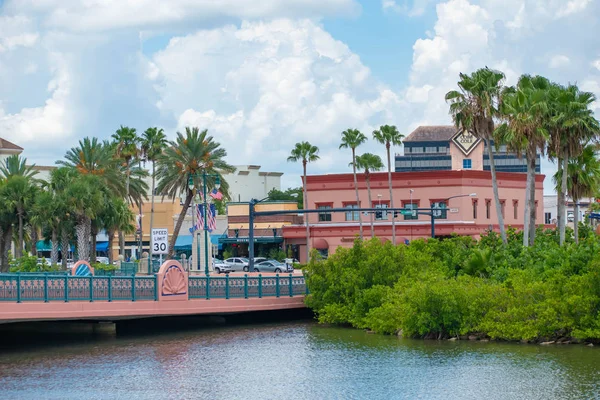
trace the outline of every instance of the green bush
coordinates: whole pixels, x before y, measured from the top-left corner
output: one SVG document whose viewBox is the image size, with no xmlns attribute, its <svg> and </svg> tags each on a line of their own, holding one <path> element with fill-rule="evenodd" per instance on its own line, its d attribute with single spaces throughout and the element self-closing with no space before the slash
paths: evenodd
<svg viewBox="0 0 600 400">
<path fill-rule="evenodd" d="M 115 271 L 119 268 L 115 265 L 113 265 L 101 263 L 93 263 L 92 266 L 96 272 L 98 270 L 107 271 Z"/>
<path fill-rule="evenodd" d="M 538 229 L 535 246 L 522 247 L 522 234 L 510 228 L 506 246 L 494 232 L 484 236 L 478 243 L 467 237 L 453 237 L 443 240 L 415 240 L 410 245 L 393 246 L 388 242 L 382 244 L 378 239 L 355 242 L 353 248 L 340 248 L 326 260 L 318 260 L 314 255 L 304 269 L 310 293 L 305 303 L 315 311 L 320 322 L 347 325 L 392 334 L 400 331 L 409 337 L 438 338 L 474 334 L 495 339 L 539 341 L 562 337 L 589 340 L 600 340 L 600 241 L 597 236 L 587 232 L 580 236 L 580 243 L 576 245 L 571 238 L 561 248 L 555 231 Z"/>
<path fill-rule="evenodd" d="M 20 258 L 15 259 L 10 263 L 10 267 L 9 271 L 14 273 L 15 272 L 54 272 L 60 270 L 60 266 L 56 265 L 53 266 L 49 264 L 45 258 L 42 258 L 40 264 L 38 264 L 38 258 L 35 256 L 31 256 L 27 255 Z"/>
</svg>

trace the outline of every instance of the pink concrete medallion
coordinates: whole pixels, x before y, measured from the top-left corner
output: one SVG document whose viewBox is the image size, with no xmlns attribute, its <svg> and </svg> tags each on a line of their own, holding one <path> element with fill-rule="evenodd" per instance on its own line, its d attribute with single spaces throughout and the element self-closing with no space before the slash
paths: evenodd
<svg viewBox="0 0 600 400">
<path fill-rule="evenodd" d="M 167 260 L 162 265 L 158 273 L 159 291 L 159 301 L 188 300 L 188 275 L 180 263 L 174 260 Z"/>
</svg>

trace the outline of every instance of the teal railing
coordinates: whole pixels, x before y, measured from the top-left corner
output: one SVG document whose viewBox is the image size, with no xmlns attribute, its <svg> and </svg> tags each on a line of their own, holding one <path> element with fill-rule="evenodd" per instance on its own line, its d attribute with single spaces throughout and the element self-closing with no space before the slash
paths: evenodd
<svg viewBox="0 0 600 400">
<path fill-rule="evenodd" d="M 158 301 L 158 276 L 81 276 L 38 274 L 18 274 L 6 273 L 0 275 L 0 302 L 15 302 L 19 303 L 30 301 L 59 302 L 80 301 L 111 301 L 115 300 L 134 301 Z M 303 276 L 290 275 L 264 277 L 260 275 L 256 277 L 228 277 L 190 276 L 188 280 L 188 291 L 190 299 L 222 299 L 302 296 L 309 293 Z"/>
</svg>

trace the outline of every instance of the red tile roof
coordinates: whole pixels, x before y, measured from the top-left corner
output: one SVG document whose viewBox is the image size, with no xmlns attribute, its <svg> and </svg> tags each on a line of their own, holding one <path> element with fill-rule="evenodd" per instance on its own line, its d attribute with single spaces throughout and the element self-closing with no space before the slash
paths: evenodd
<svg viewBox="0 0 600 400">
<path fill-rule="evenodd" d="M 0 149 L 17 150 L 23 151 L 23 148 L 5 139 L 1 138 L 0 139 Z"/>
</svg>

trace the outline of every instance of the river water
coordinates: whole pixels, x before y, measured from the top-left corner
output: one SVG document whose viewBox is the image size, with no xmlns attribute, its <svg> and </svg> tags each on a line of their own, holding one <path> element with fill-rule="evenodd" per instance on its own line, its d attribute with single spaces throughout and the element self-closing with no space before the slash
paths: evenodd
<svg viewBox="0 0 600 400">
<path fill-rule="evenodd" d="M 591 348 L 578 345 L 546 346 L 500 343 L 448 342 L 412 340 L 368 334 L 360 330 L 326 327 L 306 321 L 220 327 L 140 335 L 80 337 L 77 341 L 54 341 L 43 345 L 10 347 L 5 338 L 0 358 L 0 399 L 128 399 L 449 399 L 600 399 L 600 347 Z"/>
</svg>

